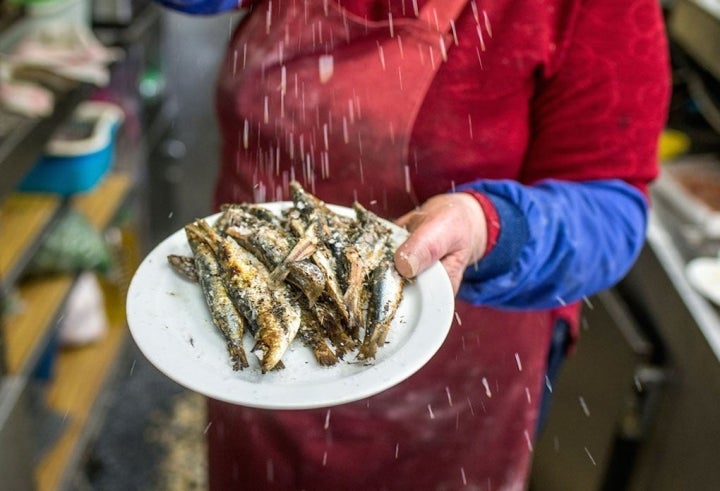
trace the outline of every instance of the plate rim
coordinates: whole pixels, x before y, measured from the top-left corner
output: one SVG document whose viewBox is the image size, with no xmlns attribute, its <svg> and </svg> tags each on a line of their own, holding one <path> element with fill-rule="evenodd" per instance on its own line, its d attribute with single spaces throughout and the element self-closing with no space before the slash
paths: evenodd
<svg viewBox="0 0 720 491">
<path fill-rule="evenodd" d="M 139 282 L 146 270 L 160 266 L 148 264 L 157 260 L 166 248 L 183 236 L 184 228 L 180 228 L 155 245 L 143 259 L 134 273 L 129 285 L 126 300 L 127 324 L 134 342 L 148 361 L 163 374 L 180 385 L 211 398 L 234 404 L 263 409 L 309 409 L 335 406 L 368 398 L 400 383 L 421 369 L 441 347 L 449 333 L 454 315 L 454 296 L 449 278 L 445 270 L 438 261 L 412 281 L 419 287 L 420 302 L 424 296 L 446 302 L 433 305 L 423 304 L 415 326 L 401 347 L 380 363 L 371 365 L 358 372 L 313 384 L 300 383 L 296 385 L 282 384 L 269 384 L 264 386 L 241 378 L 222 379 L 222 374 L 218 372 L 218 381 L 209 387 L 200 385 L 201 380 L 189 379 L 174 372 L 172 366 L 167 366 L 167 359 L 159 355 L 147 341 L 146 335 L 139 325 L 141 321 L 136 318 L 136 308 L 133 303 L 138 295 Z M 276 213 L 293 205 L 289 200 L 257 204 Z M 437 321 L 433 323 L 433 328 L 417 330 L 424 318 L 434 306 Z M 246 396 L 220 391 L 222 385 L 235 386 L 239 389 L 251 390 L 252 394 Z M 326 204 L 330 209 L 341 214 L 354 214 L 351 208 L 330 204 Z M 398 234 L 407 235 L 407 231 L 388 221 L 380 218 L 393 229 L 393 236 L 398 240 Z M 303 397 L 297 392 L 314 390 L 314 397 Z M 218 212 L 204 217 L 207 221 L 215 220 L 222 212 Z M 388 366 L 397 368 L 386 373 L 380 373 L 381 369 L 386 370 Z M 338 367 L 318 367 L 323 370 L 332 370 Z M 264 397 L 258 397 L 258 391 L 264 393 Z M 410 357 L 414 349 L 416 357 Z M 368 378 L 375 383 L 367 383 Z"/>
</svg>

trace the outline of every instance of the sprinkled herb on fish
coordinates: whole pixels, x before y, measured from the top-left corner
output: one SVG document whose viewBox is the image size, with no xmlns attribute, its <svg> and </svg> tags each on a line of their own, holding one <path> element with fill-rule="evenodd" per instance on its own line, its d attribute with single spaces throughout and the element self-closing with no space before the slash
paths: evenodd
<svg viewBox="0 0 720 491">
<path fill-rule="evenodd" d="M 222 279 L 220 266 L 215 256 L 202 238 L 202 232 L 192 225 L 187 225 L 185 229 L 188 240 L 194 255 L 195 268 L 196 276 L 211 314 L 213 322 L 225 337 L 229 354 L 235 370 L 249 367 L 243 344 L 243 336 L 248 322 L 237 310 L 231 301 Z"/>
<path fill-rule="evenodd" d="M 261 205 L 245 204 L 226 204 L 212 226 L 204 220 L 198 220 L 184 227 L 193 256 L 170 255 L 167 260 L 181 276 L 199 283 L 214 322 L 227 341 L 228 349 L 235 370 L 249 366 L 242 342 L 245 330 L 252 335 L 255 345 L 252 350 L 263 373 L 286 367 L 281 359 L 296 338 L 311 350 L 317 363 L 322 366 L 333 366 L 353 352 L 358 360 L 370 361 L 384 344 L 401 301 L 406 280 L 394 268 L 391 230 L 381 219 L 358 203 L 354 205 L 355 216 L 340 214 L 294 181 L 290 183 L 292 205 L 277 215 Z"/>
</svg>

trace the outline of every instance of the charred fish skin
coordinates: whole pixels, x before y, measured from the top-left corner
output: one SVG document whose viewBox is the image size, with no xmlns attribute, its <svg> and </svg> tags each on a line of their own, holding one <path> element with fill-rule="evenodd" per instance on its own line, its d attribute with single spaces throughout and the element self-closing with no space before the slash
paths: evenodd
<svg viewBox="0 0 720 491">
<path fill-rule="evenodd" d="M 307 297 L 311 304 L 315 302 L 324 289 L 325 278 L 319 267 L 303 257 L 286 264 L 286 260 L 296 239 L 291 239 L 288 232 L 271 227 L 266 227 L 253 216 L 246 216 L 242 224 L 229 226 L 226 233 L 233 238 L 243 247 L 247 249 L 260 259 L 271 272 L 271 277 L 274 281 L 279 282 L 285 279 L 299 288 L 302 293 Z M 276 274 L 280 265 L 282 265 L 282 274 Z"/>
<path fill-rule="evenodd" d="M 205 223 L 200 226 L 206 231 L 205 240 L 215 252 L 219 260 L 228 294 L 238 308 L 255 328 L 254 336 L 256 341 L 257 353 L 263 373 L 272 370 L 280 360 L 296 335 L 301 323 L 300 309 L 293 301 L 287 285 L 274 283 L 270 280 L 269 271 L 254 255 L 229 238 L 221 236 Z"/>
<path fill-rule="evenodd" d="M 200 238 L 199 231 L 194 227 L 190 225 L 185 228 L 187 237 L 193 251 L 196 276 L 214 324 L 225 337 L 228 352 L 232 361 L 234 371 L 249 367 L 249 365 L 243 345 L 243 338 L 247 325 L 246 319 L 238 312 L 229 297 L 220 273 L 220 268 L 214 255 L 210 249 Z"/>
<path fill-rule="evenodd" d="M 380 263 L 373 271 L 370 278 L 371 289 L 365 335 L 357 357 L 361 360 L 366 360 L 375 357 L 378 348 L 385 344 L 386 338 L 393 320 L 403 297 L 403 290 L 407 280 L 397 272 L 390 250 Z"/>
<path fill-rule="evenodd" d="M 322 327 L 319 321 L 315 315 L 315 311 L 310 309 L 309 305 L 303 305 L 301 311 L 302 323 L 298 331 L 298 336 L 306 347 L 312 351 L 317 362 L 322 366 L 332 366 L 338 363 L 338 357 L 328 345 L 326 341 L 326 337 Z M 307 299 L 303 297 L 299 297 L 299 301 L 307 304 Z"/>
<path fill-rule="evenodd" d="M 167 256 L 168 261 L 176 272 L 191 282 L 198 282 L 198 277 L 195 265 L 195 260 L 193 256 L 186 256 L 171 254 Z"/>
</svg>

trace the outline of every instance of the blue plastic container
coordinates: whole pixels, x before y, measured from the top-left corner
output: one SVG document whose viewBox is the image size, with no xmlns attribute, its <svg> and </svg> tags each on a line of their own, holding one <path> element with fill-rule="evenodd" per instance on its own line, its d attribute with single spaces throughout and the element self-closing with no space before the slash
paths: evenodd
<svg viewBox="0 0 720 491">
<path fill-rule="evenodd" d="M 111 167 L 115 148 L 115 137 L 124 115 L 119 107 L 111 103 L 95 101 L 89 101 L 80 104 L 68 122 L 60 126 L 47 145 L 43 156 L 23 179 L 18 188 L 23 191 L 45 192 L 66 195 L 92 190 Z"/>
</svg>

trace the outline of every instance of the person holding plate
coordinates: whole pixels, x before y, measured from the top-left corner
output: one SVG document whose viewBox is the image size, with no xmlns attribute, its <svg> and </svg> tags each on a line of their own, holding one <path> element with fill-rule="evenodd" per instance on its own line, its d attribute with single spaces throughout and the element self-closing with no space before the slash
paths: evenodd
<svg viewBox="0 0 720 491">
<path fill-rule="evenodd" d="M 222 139 L 222 161 L 214 203 L 288 200 L 288 183 L 295 179 L 327 203 L 349 206 L 355 199 L 379 215 L 406 227 L 411 235 L 395 254 L 396 269 L 411 278 L 440 260 L 456 292 L 455 321 L 443 346 L 425 366 L 404 382 L 365 400 L 317 410 L 275 411 L 254 409 L 208 400 L 209 483 L 211 489 L 300 490 L 525 489 L 534 445 L 552 379 L 566 351 L 577 338 L 581 299 L 616 284 L 630 268 L 644 243 L 648 207 L 647 186 L 657 174 L 657 140 L 664 124 L 669 95 L 669 62 L 660 6 L 656 0 L 544 0 L 274 0 L 243 1 L 161 0 L 161 4 L 193 15 L 247 9 L 227 47 L 218 78 L 216 104 Z"/>
</svg>

